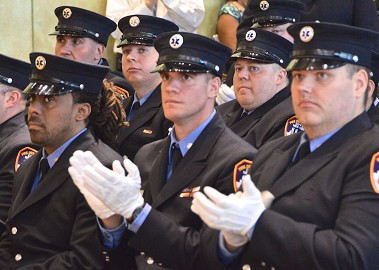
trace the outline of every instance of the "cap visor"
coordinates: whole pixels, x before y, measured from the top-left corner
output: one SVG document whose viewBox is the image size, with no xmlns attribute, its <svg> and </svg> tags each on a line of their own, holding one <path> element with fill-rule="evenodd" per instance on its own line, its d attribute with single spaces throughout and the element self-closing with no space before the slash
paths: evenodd
<svg viewBox="0 0 379 270">
<path fill-rule="evenodd" d="M 56 96 L 63 95 L 69 93 L 70 93 L 76 89 L 74 89 L 69 88 L 60 86 L 52 84 L 42 83 L 36 82 L 32 82 L 25 88 L 23 92 L 24 94 L 33 95 L 39 95 Z"/>
<path fill-rule="evenodd" d="M 345 62 L 334 60 L 322 58 L 297 58 L 291 60 L 286 69 L 287 71 L 302 70 L 324 70 L 337 68 L 342 66 L 346 64 Z"/>
</svg>

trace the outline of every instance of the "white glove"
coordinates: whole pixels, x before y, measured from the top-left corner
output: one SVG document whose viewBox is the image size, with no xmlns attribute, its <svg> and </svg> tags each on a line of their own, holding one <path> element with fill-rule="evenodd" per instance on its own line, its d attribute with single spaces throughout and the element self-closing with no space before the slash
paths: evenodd
<svg viewBox="0 0 379 270">
<path fill-rule="evenodd" d="M 235 99 L 234 87 L 232 86 L 230 87 L 225 84 L 222 84 L 220 88 L 216 97 L 216 103 L 219 105 Z"/>
<path fill-rule="evenodd" d="M 107 218 L 116 214 L 107 207 L 97 198 L 90 193 L 83 185 L 83 172 L 85 166 L 91 166 L 97 162 L 99 162 L 96 158 L 92 160 L 91 156 L 85 157 L 83 151 L 77 149 L 69 160 L 71 165 L 68 170 L 74 183 L 78 188 L 85 198 L 88 204 L 98 217 L 102 219 Z"/>
<path fill-rule="evenodd" d="M 245 175 L 242 180 L 243 192 L 238 192 L 227 196 L 210 187 L 205 187 L 204 191 L 208 198 L 202 192 L 196 192 L 194 195 L 194 199 L 192 202 L 191 210 L 200 216 L 203 221 L 210 227 L 214 229 L 221 230 L 225 237 L 225 240 L 234 246 L 240 246 L 248 241 L 247 234 L 252 227 L 254 226 L 258 219 L 265 209 L 265 207 L 262 201 L 261 194 L 252 181 L 250 175 Z"/>
<path fill-rule="evenodd" d="M 134 210 L 143 205 L 144 200 L 140 192 L 141 184 L 141 180 L 138 167 L 128 159 L 123 160 L 125 169 L 129 172 L 127 176 L 125 176 L 125 172 L 121 164 L 118 160 L 115 160 L 112 165 L 113 170 L 108 169 L 99 162 L 95 162 L 92 166 L 85 166 L 83 173 L 83 185 L 90 193 L 96 197 L 105 205 L 114 212 L 127 218 L 131 217 Z M 91 152 L 87 151 L 83 155 L 88 156 L 92 155 L 96 159 Z"/>
</svg>

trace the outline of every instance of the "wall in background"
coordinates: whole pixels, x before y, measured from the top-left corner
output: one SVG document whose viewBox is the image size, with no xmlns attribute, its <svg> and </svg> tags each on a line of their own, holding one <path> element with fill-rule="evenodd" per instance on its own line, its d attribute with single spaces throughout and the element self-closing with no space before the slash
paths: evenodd
<svg viewBox="0 0 379 270">
<path fill-rule="evenodd" d="M 85 1 L 81 0 L 26 0 L 18 1 L 0 0 L 0 35 L 1 39 L 0 46 L 0 53 L 29 62 L 29 52 L 38 51 L 54 54 L 55 40 L 55 36 L 49 36 L 54 30 L 54 28 L 57 23 L 57 19 L 54 13 L 55 8 L 62 5 L 68 5 L 75 6 L 94 11 L 101 14 L 105 14 L 106 4 L 106 0 L 89 0 Z M 204 0 L 206 11 L 205 18 L 197 33 L 210 37 L 215 33 L 217 14 L 224 0 Z M 112 50 L 115 40 L 110 37 L 105 55 L 113 69 L 115 63 L 115 58 Z"/>
</svg>

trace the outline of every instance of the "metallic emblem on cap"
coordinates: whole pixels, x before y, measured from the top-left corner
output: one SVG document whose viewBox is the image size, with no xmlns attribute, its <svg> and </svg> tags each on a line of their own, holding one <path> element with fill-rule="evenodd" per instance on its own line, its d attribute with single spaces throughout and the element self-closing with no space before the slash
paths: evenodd
<svg viewBox="0 0 379 270">
<path fill-rule="evenodd" d="M 43 70 L 45 68 L 46 64 L 46 59 L 42 56 L 38 56 L 35 60 L 35 65 L 38 70 Z"/>
<path fill-rule="evenodd" d="M 250 41 L 249 42 L 254 40 L 255 39 L 257 34 L 256 35 L 256 31 L 252 30 L 250 30 L 246 33 L 245 37 L 246 41 Z"/>
<path fill-rule="evenodd" d="M 304 26 L 300 31 L 299 35 L 301 40 L 301 41 L 305 42 L 309 42 L 313 39 L 314 33 L 314 31 L 312 27 L 308 26 Z"/>
<path fill-rule="evenodd" d="M 68 19 L 72 16 L 72 12 L 70 8 L 65 8 L 62 12 L 63 18 Z"/>
<path fill-rule="evenodd" d="M 261 10 L 265 10 L 264 11 L 268 9 L 270 5 L 269 5 L 268 1 L 264 1 L 266 0 L 262 1 L 261 1 L 259 6 Z"/>
<path fill-rule="evenodd" d="M 136 27 L 140 24 L 140 20 L 139 17 L 135 16 L 134 16 L 129 19 L 129 23 L 131 27 Z"/>
<path fill-rule="evenodd" d="M 180 34 L 176 34 L 172 36 L 169 41 L 170 47 L 174 49 L 177 49 L 181 47 L 183 43 L 183 38 Z"/>
</svg>

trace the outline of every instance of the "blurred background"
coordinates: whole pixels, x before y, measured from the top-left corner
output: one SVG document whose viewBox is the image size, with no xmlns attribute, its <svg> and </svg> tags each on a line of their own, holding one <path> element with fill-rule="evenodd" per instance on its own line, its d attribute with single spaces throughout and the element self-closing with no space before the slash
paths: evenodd
<svg viewBox="0 0 379 270">
<path fill-rule="evenodd" d="M 105 15 L 105 12 L 107 0 L 16 0 L 12 1 L 6 0 L 0 0 L 0 34 L 1 38 L 0 47 L 0 53 L 29 62 L 29 53 L 39 51 L 54 54 L 55 40 L 55 36 L 49 36 L 53 31 L 57 23 L 57 19 L 54 13 L 54 9 L 59 6 L 64 5 L 76 6 L 96 12 Z M 216 31 L 216 24 L 218 12 L 221 6 L 226 1 L 222 0 L 204 0 L 204 3 L 206 11 L 204 20 L 197 32 L 211 38 Z M 106 49 L 105 56 L 108 60 L 112 69 L 115 69 L 115 56 L 112 49 L 115 41 L 111 36 Z"/>
</svg>

